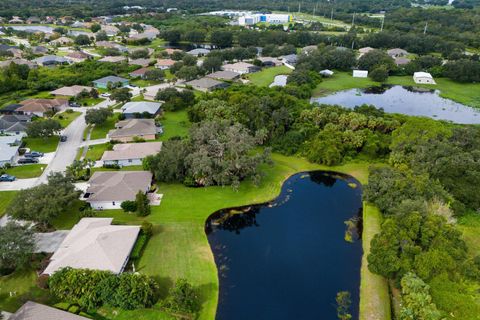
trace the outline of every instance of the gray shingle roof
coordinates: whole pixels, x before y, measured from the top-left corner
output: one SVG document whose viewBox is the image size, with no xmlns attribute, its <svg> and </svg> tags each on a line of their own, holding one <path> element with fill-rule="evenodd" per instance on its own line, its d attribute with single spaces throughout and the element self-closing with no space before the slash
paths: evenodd
<svg viewBox="0 0 480 320">
<path fill-rule="evenodd" d="M 28 301 L 19 309 L 14 314 L 9 317 L 9 320 L 89 320 L 87 318 L 80 316 L 64 311 L 51 307 L 30 301 Z"/>
</svg>

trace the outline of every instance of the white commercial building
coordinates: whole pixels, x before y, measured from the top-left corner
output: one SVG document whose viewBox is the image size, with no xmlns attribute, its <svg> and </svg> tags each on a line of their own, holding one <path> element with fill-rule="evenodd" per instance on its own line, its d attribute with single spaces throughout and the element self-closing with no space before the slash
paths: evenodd
<svg viewBox="0 0 480 320">
<path fill-rule="evenodd" d="M 265 23 L 276 24 L 281 24 L 288 23 L 293 21 L 293 16 L 288 14 L 250 14 L 252 15 L 248 15 L 240 16 L 238 21 L 240 26 L 241 25 L 243 26 L 248 25 L 252 25 L 263 22 Z"/>
</svg>

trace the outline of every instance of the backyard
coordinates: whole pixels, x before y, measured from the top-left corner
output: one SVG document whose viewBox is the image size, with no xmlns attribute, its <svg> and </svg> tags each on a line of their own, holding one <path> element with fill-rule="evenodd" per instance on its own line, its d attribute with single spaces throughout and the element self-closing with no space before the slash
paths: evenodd
<svg viewBox="0 0 480 320">
<path fill-rule="evenodd" d="M 277 75 L 290 74 L 293 70 L 285 66 L 279 66 L 277 67 L 265 68 L 262 70 L 258 72 L 252 73 L 247 75 L 247 77 L 251 82 L 253 84 L 264 87 L 269 86 Z"/>
<path fill-rule="evenodd" d="M 115 124 L 118 120 L 118 115 L 114 114 L 106 120 L 106 122 L 101 125 L 95 125 L 92 130 L 91 133 L 90 139 L 92 140 L 101 139 L 105 138 L 108 133 L 110 130 L 115 128 Z"/>
</svg>

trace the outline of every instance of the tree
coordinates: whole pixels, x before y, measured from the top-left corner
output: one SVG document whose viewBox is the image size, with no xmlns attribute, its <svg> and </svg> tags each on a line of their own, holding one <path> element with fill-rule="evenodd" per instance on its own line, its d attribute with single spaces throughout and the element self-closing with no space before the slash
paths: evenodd
<svg viewBox="0 0 480 320">
<path fill-rule="evenodd" d="M 101 26 L 97 23 L 95 23 L 91 25 L 90 30 L 94 33 L 95 33 L 101 30 Z"/>
<path fill-rule="evenodd" d="M 52 119 L 47 119 L 45 120 L 34 121 L 29 124 L 26 131 L 28 136 L 34 138 L 40 137 L 43 138 L 47 138 L 59 133 L 62 127 L 59 121 Z"/>
<path fill-rule="evenodd" d="M 401 281 L 402 293 L 402 302 L 400 312 L 400 320 L 439 320 L 443 318 L 441 313 L 437 308 L 430 294 L 430 287 L 414 273 L 409 272 L 403 276 Z"/>
<path fill-rule="evenodd" d="M 350 292 L 346 291 L 342 291 L 337 293 L 336 297 L 337 309 L 337 317 L 341 320 L 348 320 L 352 318 L 352 316 L 349 312 L 349 310 L 351 306 L 351 296 Z"/>
<path fill-rule="evenodd" d="M 213 56 L 214 57 L 209 57 L 207 56 L 204 61 L 202 66 L 206 71 L 210 73 L 216 71 L 220 70 L 221 67 L 223 62 L 221 58 Z"/>
<path fill-rule="evenodd" d="M 95 161 L 94 161 L 90 159 L 84 159 L 82 160 L 73 160 L 75 161 L 71 165 L 67 167 L 67 173 L 77 180 L 81 179 L 86 180 L 90 179 L 91 168 L 95 165 Z"/>
<path fill-rule="evenodd" d="M 108 40 L 108 36 L 106 32 L 104 31 L 101 31 L 97 32 L 95 36 L 97 42 L 98 41 L 106 41 Z"/>
<path fill-rule="evenodd" d="M 159 81 L 163 80 L 165 76 L 165 72 L 163 70 L 159 69 L 152 69 L 154 70 L 149 70 L 146 72 L 145 73 L 144 78 L 147 80 L 155 81 Z"/>
<path fill-rule="evenodd" d="M 181 39 L 181 32 L 177 30 L 172 29 L 172 30 L 165 31 L 162 36 L 162 38 L 163 38 L 169 42 L 171 44 L 177 44 Z"/>
<path fill-rule="evenodd" d="M 167 182 L 183 182 L 186 175 L 186 169 L 184 161 L 189 152 L 189 149 L 186 141 L 176 139 L 174 140 L 169 140 L 164 142 L 162 146 L 162 151 L 156 155 L 147 157 L 144 161 L 146 169 L 150 170 L 158 181 Z"/>
<path fill-rule="evenodd" d="M 159 100 L 164 101 L 162 108 L 167 111 L 175 111 L 183 109 L 194 104 L 195 102 L 195 96 L 192 90 L 185 89 L 181 91 L 171 87 L 158 91 L 156 95 L 155 100 Z"/>
<path fill-rule="evenodd" d="M 9 222 L 4 226 L 0 228 L 0 274 L 7 274 L 18 268 L 26 267 L 29 263 L 34 249 L 33 233 L 29 227 L 20 225 L 14 222 Z"/>
<path fill-rule="evenodd" d="M 85 117 L 85 120 L 87 124 L 101 125 L 105 123 L 107 119 L 113 115 L 113 113 L 110 109 L 106 108 L 99 108 L 97 109 L 91 109 L 87 110 Z"/>
<path fill-rule="evenodd" d="M 175 74 L 178 78 L 187 80 L 188 81 L 195 79 L 201 72 L 197 66 L 182 66 Z"/>
<path fill-rule="evenodd" d="M 373 50 L 361 56 L 358 62 L 358 65 L 360 69 L 372 71 L 380 65 L 384 66 L 389 71 L 395 68 L 395 64 L 393 58 L 389 56 L 386 52 L 379 50 Z"/>
<path fill-rule="evenodd" d="M 185 41 L 187 41 L 193 43 L 200 43 L 205 41 L 206 34 L 204 31 L 200 30 L 191 30 L 187 32 L 186 32 L 184 36 Z"/>
<path fill-rule="evenodd" d="M 139 191 L 136 195 L 135 201 L 136 203 L 137 209 L 136 211 L 138 216 L 144 217 L 149 215 L 151 210 L 150 209 L 149 200 L 145 193 L 141 191 Z"/>
<path fill-rule="evenodd" d="M 385 82 L 388 78 L 389 73 L 386 67 L 382 65 L 376 67 L 369 73 L 369 77 L 374 81 L 379 82 Z"/>
<path fill-rule="evenodd" d="M 120 102 L 125 103 L 131 100 L 132 94 L 130 93 L 128 88 L 119 88 L 114 90 L 113 90 L 110 97 L 111 100 L 115 100 L 116 102 Z"/>
<path fill-rule="evenodd" d="M 148 58 L 149 56 L 149 51 L 146 49 L 137 49 L 139 50 L 135 50 L 129 54 L 130 58 L 133 59 Z"/>
<path fill-rule="evenodd" d="M 233 36 L 232 32 L 224 30 L 217 30 L 212 32 L 211 36 L 211 40 L 212 44 L 220 48 L 222 48 L 231 47 L 232 45 L 233 40 Z"/>
<path fill-rule="evenodd" d="M 162 306 L 168 310 L 175 312 L 183 312 L 187 313 L 192 314 L 196 313 L 199 309 L 199 298 L 197 293 L 190 283 L 185 279 L 180 278 L 176 282 L 174 286 L 170 289 L 167 298 L 162 302 Z"/>
<path fill-rule="evenodd" d="M 90 38 L 87 35 L 81 34 L 75 38 L 75 44 L 80 46 L 89 45 L 91 42 Z"/>
<path fill-rule="evenodd" d="M 78 200 L 80 193 L 72 182 L 72 179 L 57 172 L 49 175 L 47 184 L 43 184 L 27 189 L 22 190 L 17 193 L 14 199 L 8 207 L 8 211 L 14 219 L 18 219 L 37 222 L 45 226 L 49 224 L 53 218 L 57 217 L 60 213 L 64 212 L 67 208 L 71 208 L 74 201 Z"/>
</svg>

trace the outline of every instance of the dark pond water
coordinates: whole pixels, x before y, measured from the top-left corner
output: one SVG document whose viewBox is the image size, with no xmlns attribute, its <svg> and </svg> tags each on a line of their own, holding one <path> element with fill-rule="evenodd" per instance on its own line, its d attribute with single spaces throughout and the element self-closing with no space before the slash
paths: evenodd
<svg viewBox="0 0 480 320">
<path fill-rule="evenodd" d="M 360 217 L 361 207 L 361 186 L 355 179 L 328 172 L 313 172 L 294 175 L 284 183 L 280 197 L 268 204 L 241 209 L 244 213 L 230 214 L 226 211 L 218 212 L 209 219 L 206 229 L 211 247 L 214 254 L 219 274 L 220 284 L 219 302 L 216 319 L 223 320 L 269 319 L 273 320 L 328 319 L 337 319 L 335 298 L 338 291 L 349 291 L 352 296 L 351 312 L 354 319 L 358 319 L 358 312 L 361 256 L 362 252 L 361 241 L 354 234 L 353 243 L 345 241 L 346 220 Z"/>
<path fill-rule="evenodd" d="M 455 123 L 468 124 L 480 124 L 480 110 L 440 97 L 438 91 L 419 92 L 411 88 L 399 86 L 385 87 L 384 90 L 372 88 L 364 90 L 360 89 L 355 89 L 342 91 L 323 97 L 312 98 L 311 101 L 321 104 L 335 104 L 350 108 L 360 105 L 365 104 L 373 105 L 379 108 L 383 108 L 386 112 L 393 113 L 398 113 L 417 116 L 426 116 L 431 118 L 451 121 Z"/>
</svg>

